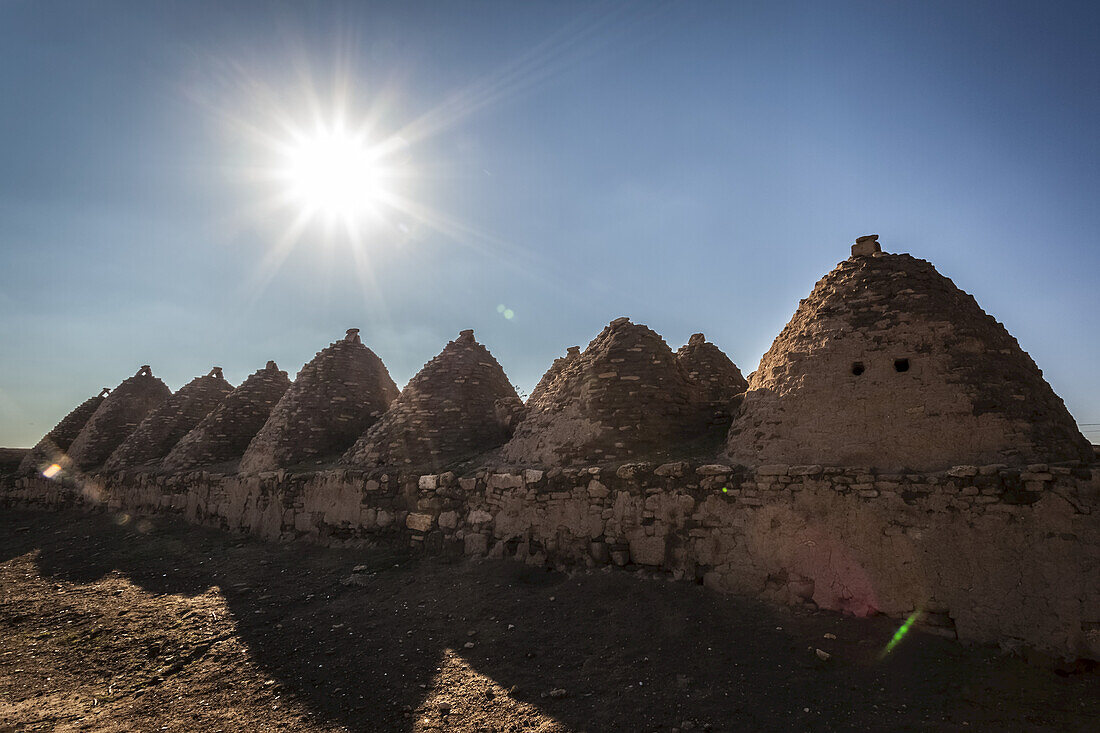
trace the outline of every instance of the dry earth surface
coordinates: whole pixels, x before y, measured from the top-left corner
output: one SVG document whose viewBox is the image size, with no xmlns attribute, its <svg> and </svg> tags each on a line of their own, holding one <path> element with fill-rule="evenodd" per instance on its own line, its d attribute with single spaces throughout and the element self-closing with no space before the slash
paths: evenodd
<svg viewBox="0 0 1100 733">
<path fill-rule="evenodd" d="M 0 730 L 191 731 L 615 731 L 835 729 L 1100 730 L 1100 672 L 1060 675 L 989 648 L 969 647 L 919 632 L 911 633 L 884 659 L 881 654 L 899 624 L 886 618 L 858 619 L 805 609 L 790 610 L 718 595 L 698 586 L 625 571 L 561 574 L 505 562 L 452 562 L 412 557 L 386 549 L 335 550 L 306 545 L 271 545 L 158 517 L 139 518 L 117 513 L 4 512 L 0 526 Z"/>
</svg>

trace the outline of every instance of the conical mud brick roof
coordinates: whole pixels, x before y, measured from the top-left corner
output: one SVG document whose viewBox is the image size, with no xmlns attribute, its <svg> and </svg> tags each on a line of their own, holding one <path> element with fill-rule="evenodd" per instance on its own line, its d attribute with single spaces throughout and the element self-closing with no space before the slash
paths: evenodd
<svg viewBox="0 0 1100 733">
<path fill-rule="evenodd" d="M 1007 330 L 929 263 L 904 254 L 880 253 L 875 236 L 859 240 L 851 257 L 822 279 L 763 357 L 729 433 L 726 449 L 731 460 L 745 464 L 812 464 L 866 466 L 889 470 L 938 470 L 957 465 L 1015 464 L 1090 459 L 1091 452 L 1065 407 L 1034 363 Z"/>
<path fill-rule="evenodd" d="M 277 404 L 263 427 L 251 442 L 241 461 L 240 472 L 252 473 L 292 466 L 305 461 L 341 455 L 383 414 L 398 394 L 398 390 L 381 360 L 359 340 L 358 329 L 351 329 L 343 340 L 333 343 L 302 368 L 296 379 Z"/>
<path fill-rule="evenodd" d="M 556 358 L 540 380 L 533 390 L 526 403 L 527 409 L 538 409 L 556 391 L 554 386 L 559 377 L 569 364 L 580 357 L 581 353 L 578 346 L 573 346 L 568 348 L 565 356 Z"/>
<path fill-rule="evenodd" d="M 151 412 L 141 423 L 113 452 L 103 467 L 109 471 L 139 467 L 162 459 L 196 424 L 210 413 L 233 389 L 231 384 L 225 380 L 220 367 L 214 367 L 208 375 L 193 379 Z"/>
<path fill-rule="evenodd" d="M 70 412 L 41 439 L 22 460 L 18 469 L 18 474 L 25 475 L 40 472 L 51 464 L 68 462 L 66 453 L 79 433 L 110 392 L 109 388 L 103 388 L 100 394 L 86 400 Z"/>
<path fill-rule="evenodd" d="M 676 358 L 690 378 L 698 384 L 703 398 L 712 405 L 720 419 L 730 420 L 730 407 L 735 397 L 746 391 L 748 384 L 738 368 L 720 348 L 706 340 L 703 333 L 692 334 L 687 343 L 677 351 Z"/>
<path fill-rule="evenodd" d="M 286 372 L 279 370 L 275 362 L 269 361 L 266 367 L 250 375 L 242 384 L 223 399 L 221 403 L 178 442 L 161 464 L 164 470 L 179 471 L 239 459 L 267 420 L 272 410 L 291 384 Z"/>
<path fill-rule="evenodd" d="M 467 330 L 451 342 L 408 383 L 383 417 L 368 430 L 345 455 L 344 463 L 365 467 L 414 465 L 437 471 L 457 460 L 470 457 L 503 444 L 511 436 L 514 419 L 523 411 L 523 405 L 500 365 L 485 347 L 474 340 L 473 331 Z"/>
<path fill-rule="evenodd" d="M 159 379 L 152 375 L 150 368 L 146 364 L 134 376 L 125 380 L 106 397 L 82 429 L 70 447 L 69 456 L 78 469 L 88 470 L 100 466 L 110 455 L 137 427 L 145 417 L 171 395 L 170 389 Z"/>
<path fill-rule="evenodd" d="M 603 330 L 583 353 L 555 362 L 528 402 L 526 416 L 502 451 L 504 461 L 521 465 L 566 465 L 588 462 L 616 461 L 632 457 L 661 455 L 702 435 L 711 411 L 665 341 L 650 329 L 620 317 Z"/>
</svg>

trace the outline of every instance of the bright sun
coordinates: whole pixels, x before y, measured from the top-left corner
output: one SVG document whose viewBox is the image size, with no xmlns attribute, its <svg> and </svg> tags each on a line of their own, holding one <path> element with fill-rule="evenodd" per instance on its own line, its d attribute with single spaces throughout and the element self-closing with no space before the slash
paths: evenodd
<svg viewBox="0 0 1100 733">
<path fill-rule="evenodd" d="M 372 148 L 363 134 L 351 133 L 339 127 L 319 129 L 308 135 L 300 135 L 283 148 L 283 162 L 278 175 L 286 187 L 285 194 L 301 208 L 305 218 L 321 217 L 329 223 L 351 224 L 380 216 L 379 207 L 388 197 L 384 186 L 387 172 L 382 162 L 379 148 Z"/>
</svg>

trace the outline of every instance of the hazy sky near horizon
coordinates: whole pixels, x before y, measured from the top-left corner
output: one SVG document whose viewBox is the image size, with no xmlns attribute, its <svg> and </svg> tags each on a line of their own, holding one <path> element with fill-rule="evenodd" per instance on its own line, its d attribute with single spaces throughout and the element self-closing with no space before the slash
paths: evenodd
<svg viewBox="0 0 1100 733">
<path fill-rule="evenodd" d="M 235 385 L 272 358 L 292 376 L 319 350 L 355 326 L 401 386 L 463 328 L 471 328 L 525 393 L 569 345 L 585 346 L 611 319 L 625 315 L 658 331 L 674 349 L 701 330 L 749 374 L 816 281 L 847 256 L 855 236 L 878 232 L 884 249 L 928 259 L 1006 326 L 1035 360 L 1079 423 L 1100 423 L 1098 310 L 1100 259 L 1100 8 L 1090 2 L 669 2 L 653 3 L 96 1 L 0 0 L 0 446 L 29 446 L 76 404 L 148 365 L 174 390 L 217 363 Z M 368 127 L 371 141 L 399 143 L 389 159 L 403 206 L 386 209 L 355 238 L 315 220 L 296 230 L 294 206 L 273 206 L 272 145 L 335 115 Z"/>
</svg>

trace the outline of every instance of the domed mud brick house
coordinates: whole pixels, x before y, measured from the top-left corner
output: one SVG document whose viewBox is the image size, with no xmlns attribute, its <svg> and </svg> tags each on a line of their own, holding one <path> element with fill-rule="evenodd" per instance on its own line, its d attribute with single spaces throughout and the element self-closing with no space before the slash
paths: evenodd
<svg viewBox="0 0 1100 733">
<path fill-rule="evenodd" d="M 523 405 L 500 365 L 487 349 L 475 340 L 472 330 L 465 330 L 451 342 L 408 383 L 386 413 L 355 444 L 344 457 L 345 464 L 364 467 L 391 466 L 415 466 L 439 470 L 455 461 L 471 457 L 502 445 L 510 438 L 516 420 L 523 410 Z"/>
<path fill-rule="evenodd" d="M 554 363 L 529 399 L 525 417 L 501 452 L 504 461 L 518 465 L 560 465 L 621 460 L 633 457 L 667 454 L 705 435 L 712 412 L 697 383 L 691 380 L 664 340 L 650 329 L 622 318 L 614 320 L 597 336 L 583 353 L 572 353 Z"/>
<path fill-rule="evenodd" d="M 572 361 L 580 357 L 580 346 L 572 346 L 568 348 L 565 356 L 556 358 L 532 391 L 525 404 L 528 409 L 538 409 L 545 401 L 552 385 L 566 366 Z"/>
<path fill-rule="evenodd" d="M 274 361 L 269 361 L 264 368 L 256 371 L 222 400 L 219 404 L 176 444 L 160 464 L 165 471 L 181 471 L 240 459 L 252 439 L 264 425 L 274 407 L 291 385 L 287 372 L 278 369 Z"/>
<path fill-rule="evenodd" d="M 70 446 L 69 457 L 77 468 L 87 470 L 99 467 L 124 440 L 134 431 L 144 418 L 171 395 L 171 390 L 159 379 L 153 376 L 149 365 L 144 365 L 134 376 L 125 380 L 106 396 Z"/>
<path fill-rule="evenodd" d="M 876 235 L 858 239 L 851 256 L 818 282 L 760 362 L 729 432 L 726 449 L 729 460 L 751 466 L 766 464 L 812 464 L 871 467 L 892 471 L 935 471 L 958 465 L 1021 464 L 1092 459 L 1092 451 L 1060 399 L 1016 340 L 969 296 L 927 262 L 905 254 L 882 253 Z"/>
<path fill-rule="evenodd" d="M 739 401 L 739 397 L 746 391 L 748 384 L 738 368 L 716 345 L 707 341 L 702 333 L 692 334 L 687 343 L 677 351 L 676 356 L 688 377 L 700 385 L 700 393 L 713 411 L 712 423 L 717 426 L 728 427 L 732 417 L 732 409 Z"/>
<path fill-rule="evenodd" d="M 276 405 L 264 425 L 250 443 L 240 463 L 241 473 L 253 473 L 294 466 L 305 462 L 338 458 L 372 425 L 379 419 L 398 395 L 398 390 L 382 361 L 361 342 L 357 329 L 349 329 L 345 338 L 320 351 L 299 373 L 296 379 Z"/>
<path fill-rule="evenodd" d="M 207 375 L 194 378 L 150 413 L 141 423 L 113 452 L 104 465 L 105 470 L 113 471 L 144 466 L 163 459 L 180 439 L 213 410 L 233 389 L 231 384 L 224 379 L 221 367 L 214 367 Z"/>
<path fill-rule="evenodd" d="M 98 396 L 91 397 L 75 408 L 60 421 L 31 449 L 21 462 L 18 468 L 19 475 L 28 475 L 40 472 L 53 463 L 63 464 L 68 462 L 67 451 L 79 433 L 110 392 L 109 388 L 104 387 Z"/>
</svg>

